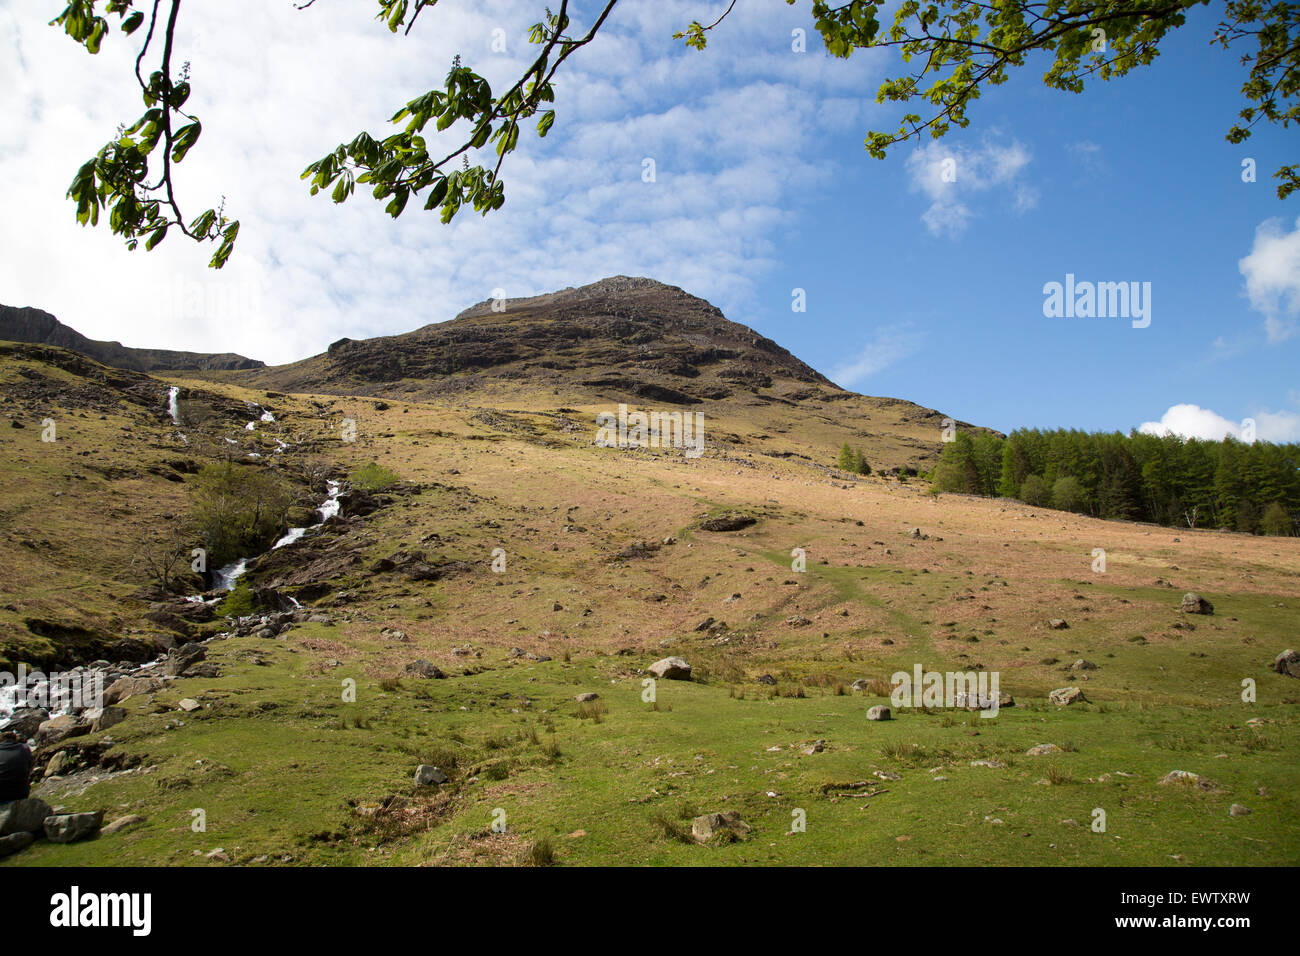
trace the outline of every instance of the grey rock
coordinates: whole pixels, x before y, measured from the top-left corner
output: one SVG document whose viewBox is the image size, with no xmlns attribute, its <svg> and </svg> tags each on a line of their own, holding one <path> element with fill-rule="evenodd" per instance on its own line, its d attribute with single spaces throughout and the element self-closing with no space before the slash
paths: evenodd
<svg viewBox="0 0 1300 956">
<path fill-rule="evenodd" d="M 1195 592 L 1189 592 L 1184 594 L 1180 607 L 1180 610 L 1185 613 L 1191 613 L 1207 615 L 1213 615 L 1214 609 L 1212 603 L 1205 599 Z"/>
<path fill-rule="evenodd" d="M 1076 687 L 1058 688 L 1049 693 L 1049 698 L 1051 702 L 1060 706 L 1066 706 L 1078 702 L 1088 702 L 1080 688 Z"/>
<path fill-rule="evenodd" d="M 1026 755 L 1046 755 L 1060 752 L 1061 748 L 1057 745 L 1048 743 L 1034 746 L 1026 751 Z"/>
<path fill-rule="evenodd" d="M 692 836 L 697 842 L 704 843 L 716 838 L 735 840 L 750 832 L 751 828 L 744 822 L 737 811 L 725 811 L 720 813 L 710 813 L 695 817 L 692 821 Z"/>
<path fill-rule="evenodd" d="M 104 826 L 101 830 L 101 835 L 113 835 L 137 824 L 145 822 L 146 817 L 139 815 L 128 815 L 119 818 Z"/>
<path fill-rule="evenodd" d="M 96 712 L 87 712 L 84 716 L 92 720 L 91 732 L 100 732 L 118 724 L 127 718 L 127 711 L 119 706 L 106 706 Z"/>
<path fill-rule="evenodd" d="M 153 692 L 160 688 L 161 682 L 149 677 L 127 676 L 119 679 L 110 684 L 105 691 L 103 700 L 106 706 L 116 704 L 130 697 Z"/>
<path fill-rule="evenodd" d="M 47 817 L 44 822 L 45 834 L 50 841 L 56 843 L 69 843 L 92 836 L 98 833 L 102 824 L 102 811 L 52 815 Z"/>
<path fill-rule="evenodd" d="M 650 665 L 649 670 L 654 676 L 662 679 L 683 680 L 690 680 L 692 668 L 688 662 L 681 657 L 671 656 L 660 660 Z"/>
<path fill-rule="evenodd" d="M 0 837 L 0 859 L 19 852 L 35 841 L 36 835 L 30 832 L 20 832 Z"/>
<path fill-rule="evenodd" d="M 1300 654 L 1293 649 L 1287 649 L 1277 656 L 1272 665 L 1275 672 L 1300 679 Z"/>
<path fill-rule="evenodd" d="M 427 660 L 422 659 L 418 659 L 405 665 L 404 670 L 405 674 L 431 679 L 443 679 L 446 675 L 439 668 Z"/>
<path fill-rule="evenodd" d="M 102 824 L 102 811 L 53 815 L 47 817 L 44 822 L 44 827 L 47 838 L 53 843 L 69 843 L 92 836 L 98 833 Z"/>
<path fill-rule="evenodd" d="M 416 786 L 440 785 L 449 781 L 446 775 L 439 767 L 421 764 L 417 767 L 414 777 L 414 782 Z"/>
<path fill-rule="evenodd" d="M 83 735 L 89 732 L 91 727 L 90 722 L 82 720 L 69 714 L 65 714 L 43 722 L 38 729 L 35 738 L 38 747 L 48 746 L 69 738 Z"/>
<path fill-rule="evenodd" d="M 23 740 L 35 736 L 41 724 L 49 719 L 49 713 L 46 709 L 25 707 L 14 710 L 10 717 L 10 721 L 3 729 L 18 734 Z"/>
<path fill-rule="evenodd" d="M 27 798 L 0 804 L 0 837 L 22 832 L 37 833 L 43 831 L 43 822 L 51 813 L 51 807 L 45 801 L 35 798 Z"/>
<path fill-rule="evenodd" d="M 892 715 L 889 707 L 882 705 L 877 705 L 870 708 L 867 713 L 867 719 L 875 721 L 883 721 L 892 719 Z"/>
</svg>

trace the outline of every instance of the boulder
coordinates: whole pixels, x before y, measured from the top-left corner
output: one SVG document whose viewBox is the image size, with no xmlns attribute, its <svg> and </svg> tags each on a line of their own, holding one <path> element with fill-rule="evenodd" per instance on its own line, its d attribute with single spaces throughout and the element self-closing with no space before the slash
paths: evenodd
<svg viewBox="0 0 1300 956">
<path fill-rule="evenodd" d="M 1051 629 L 1057 630 L 1068 629 L 1069 627 L 1068 622 L 1063 619 L 1058 618 L 1049 620 L 1048 624 Z"/>
<path fill-rule="evenodd" d="M 1300 679 L 1300 653 L 1292 649 L 1287 649 L 1277 656 L 1272 665 L 1275 672 Z"/>
<path fill-rule="evenodd" d="M 576 695 L 575 700 L 580 703 L 590 702 L 598 699 L 600 694 L 593 692 L 586 692 Z"/>
<path fill-rule="evenodd" d="M 1026 755 L 1047 755 L 1060 752 L 1061 748 L 1053 743 L 1037 745 L 1027 750 Z"/>
<path fill-rule="evenodd" d="M 448 781 L 447 775 L 436 766 L 422 764 L 417 767 L 414 776 L 414 782 L 416 786 L 442 785 Z"/>
<path fill-rule="evenodd" d="M 126 710 L 119 706 L 106 706 L 96 711 L 88 711 L 82 716 L 91 720 L 91 732 L 97 733 L 105 730 L 125 720 L 128 715 Z"/>
<path fill-rule="evenodd" d="M 682 680 L 690 680 L 692 668 L 688 662 L 681 657 L 671 656 L 660 660 L 650 665 L 649 670 L 655 677 L 663 679 Z"/>
<path fill-rule="evenodd" d="M 1180 607 L 1181 612 L 1207 615 L 1211 615 L 1215 612 L 1212 603 L 1205 599 L 1195 592 L 1189 592 L 1184 594 Z"/>
<path fill-rule="evenodd" d="M 692 821 L 692 836 L 698 843 L 705 843 L 716 838 L 732 841 L 744 836 L 752 829 L 744 822 L 737 811 L 725 811 L 721 813 L 710 813 L 695 817 Z"/>
<path fill-rule="evenodd" d="M 1088 702 L 1082 691 L 1077 687 L 1067 687 L 1054 690 L 1048 695 L 1051 702 L 1060 706 L 1064 706 L 1079 702 Z"/>
<path fill-rule="evenodd" d="M 889 707 L 882 705 L 877 705 L 870 708 L 867 712 L 867 719 L 874 721 L 883 721 L 892 719 L 892 715 Z"/>
<path fill-rule="evenodd" d="M 36 837 L 32 832 L 20 832 L 0 837 L 0 859 L 21 851 L 35 841 Z"/>
<path fill-rule="evenodd" d="M 3 729 L 17 734 L 24 740 L 35 736 L 41 724 L 49 719 L 49 712 L 41 708 L 24 707 L 14 710 L 10 717 L 10 721 Z"/>
<path fill-rule="evenodd" d="M 68 713 L 41 723 L 35 736 L 37 747 L 52 745 L 70 737 L 74 737 L 84 735 L 90 731 L 91 724 Z"/>
<path fill-rule="evenodd" d="M 1077 659 L 1070 667 L 1071 670 L 1078 671 L 1090 671 L 1098 669 L 1096 664 L 1085 659 Z"/>
<path fill-rule="evenodd" d="M 145 822 L 146 817 L 139 815 L 127 815 L 117 819 L 105 826 L 101 830 L 101 835 L 113 835 L 137 824 Z"/>
<path fill-rule="evenodd" d="M 116 704 L 130 697 L 154 692 L 161 687 L 161 682 L 151 677 L 134 676 L 126 676 L 118 679 L 108 686 L 104 693 L 103 699 L 106 706 Z"/>
<path fill-rule="evenodd" d="M 45 801 L 35 798 L 27 798 L 0 804 L 0 836 L 6 836 L 17 833 L 40 833 L 43 828 L 43 822 L 51 813 L 51 807 Z"/>
<path fill-rule="evenodd" d="M 48 778 L 60 775 L 72 766 L 73 762 L 72 756 L 68 750 L 60 750 L 53 755 L 46 766 L 43 776 L 43 778 Z"/>
<path fill-rule="evenodd" d="M 175 677 L 184 676 L 189 669 L 206 658 L 206 650 L 199 644 L 187 644 L 170 650 L 158 670 L 163 674 Z"/>
<path fill-rule="evenodd" d="M 102 824 L 102 811 L 93 812 L 51 815 L 44 820 L 45 835 L 52 843 L 69 843 L 92 836 L 98 833 Z"/>
<path fill-rule="evenodd" d="M 1251 811 L 1248 807 L 1234 802 L 1229 809 L 1229 815 L 1233 817 L 1239 817 L 1249 815 Z"/>
<path fill-rule="evenodd" d="M 188 713 L 198 710 L 201 706 L 199 702 L 192 698 L 184 698 L 179 701 L 177 705 L 178 709 Z"/>
<path fill-rule="evenodd" d="M 756 519 L 748 515 L 737 513 L 727 513 L 703 520 L 699 526 L 704 531 L 726 532 L 740 530 L 756 523 Z"/>
<path fill-rule="evenodd" d="M 437 666 L 426 660 L 422 659 L 418 659 L 405 665 L 404 669 L 404 673 L 414 676 L 431 679 L 443 679 L 446 675 Z"/>
<path fill-rule="evenodd" d="M 289 597 L 273 587 L 258 587 L 253 589 L 252 600 L 254 606 L 269 611 L 293 614 L 298 608 Z"/>
</svg>

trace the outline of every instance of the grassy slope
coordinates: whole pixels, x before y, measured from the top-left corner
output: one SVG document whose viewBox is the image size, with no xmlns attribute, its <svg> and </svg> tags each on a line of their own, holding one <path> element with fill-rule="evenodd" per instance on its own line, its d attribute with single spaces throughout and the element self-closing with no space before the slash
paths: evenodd
<svg viewBox="0 0 1300 956">
<path fill-rule="evenodd" d="M 372 560 L 412 546 L 471 563 L 473 571 L 431 583 L 357 571 L 340 583 L 356 591 L 353 603 L 332 608 L 337 624 L 297 626 L 283 641 L 234 638 L 210 646 L 226 674 L 126 702 L 133 718 L 109 731 L 119 750 L 143 757 L 142 769 L 90 784 L 85 774 L 45 783 L 52 802 L 148 817 L 135 831 L 70 846 L 38 845 L 0 865 L 205 862 L 201 854 L 220 846 L 237 862 L 291 857 L 294 863 L 520 862 L 544 838 L 562 863 L 836 863 L 1295 864 L 1300 857 L 1295 749 L 1298 687 L 1266 666 L 1295 636 L 1299 543 L 1102 522 L 1001 502 L 924 495 L 914 483 L 832 480 L 820 469 L 736 450 L 697 461 L 595 448 L 588 415 L 569 433 L 545 414 L 476 419 L 472 409 L 326 398 L 323 411 L 302 397 L 276 403 L 284 427 L 321 440 L 343 415 L 362 423 L 357 444 L 328 441 L 319 452 L 347 466 L 374 458 L 426 489 L 346 529 Z M 836 693 L 837 685 L 913 666 L 939 670 L 986 666 L 1019 703 L 996 718 L 904 712 L 887 724 L 864 720 L 871 698 Z M 696 848 L 671 836 L 683 815 L 734 808 L 756 829 L 744 843 Z M 423 760 L 449 767 L 454 784 L 376 819 L 367 810 L 391 794 L 409 795 L 412 770 Z M 641 701 L 641 667 L 671 652 L 689 658 L 701 681 L 659 683 L 658 710 Z M 1092 702 L 1061 710 L 1045 703 L 1047 691 L 1078 681 L 1060 670 L 1079 656 L 1099 664 L 1082 686 Z M 761 515 L 759 524 L 736 534 L 694 530 L 699 516 L 730 507 Z M 871 779 L 875 770 L 902 774 L 869 799 L 822 794 L 821 784 Z M 1218 610 L 1181 631 L 1177 603 L 1184 589 L 1200 590 Z M 447 681 L 391 680 L 413 658 L 429 658 L 452 676 Z M 1220 785 L 1215 793 L 1156 783 L 1170 769 L 1194 770 Z M 648 558 L 610 563 L 632 541 L 677 538 Z M 21 601 L 67 600 L 62 587 L 23 579 Z M 734 419 L 708 423 L 715 434 L 759 431 L 739 408 Z M 596 690 L 606 712 L 582 717 L 573 695 Z M 45 468 L 30 454 L 4 467 L 33 481 Z M 5 568 L 25 568 L 30 557 L 9 540 L 0 549 Z M 1024 756 L 1026 748 L 1048 741 L 1069 748 L 1051 757 Z M 1242 678 L 1258 681 L 1259 704 L 1240 702 Z M 807 548 L 808 573 L 791 572 L 789 551 Z M 793 809 L 807 812 L 807 833 L 787 835 Z M 1108 550 L 1108 573 L 1091 573 L 1092 548 Z M 489 571 L 492 548 L 508 550 L 507 573 Z M 707 616 L 730 625 L 723 635 L 693 630 Z M 554 657 L 544 664 L 506 656 L 510 647 Z M 1107 833 L 1087 829 L 1096 807 L 1108 813 Z M 192 716 L 174 710 L 183 695 L 206 705 Z M 192 809 L 206 810 L 207 833 L 191 832 Z M 342 703 L 343 679 L 357 680 L 357 703 Z M 495 809 L 505 810 L 508 833 L 489 831 Z M 407 644 L 380 636 L 388 625 L 408 632 Z M 827 751 L 804 757 L 800 748 L 821 737 Z M 1251 816 L 1229 818 L 1230 803 L 1249 805 Z M 1071 621 L 1068 631 L 1045 627 L 1057 615 Z M 779 679 L 775 690 L 755 682 L 766 672 Z M 1005 768 L 970 766 L 991 757 Z"/>
</svg>

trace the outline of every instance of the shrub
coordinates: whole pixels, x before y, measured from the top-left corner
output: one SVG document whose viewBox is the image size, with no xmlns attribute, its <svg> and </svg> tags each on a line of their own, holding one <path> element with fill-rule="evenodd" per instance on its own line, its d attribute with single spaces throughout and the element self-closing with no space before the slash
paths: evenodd
<svg viewBox="0 0 1300 956">
<path fill-rule="evenodd" d="M 1261 528 L 1265 534 L 1277 536 L 1290 536 L 1292 532 L 1292 522 L 1284 507 L 1279 502 L 1273 502 L 1265 511 L 1260 523 Z"/>
<path fill-rule="evenodd" d="M 251 588 L 246 578 L 240 578 L 237 582 L 235 587 L 222 601 L 218 607 L 217 612 L 219 616 L 228 617 L 243 617 L 253 613 L 253 598 Z"/>
<path fill-rule="evenodd" d="M 353 487 L 368 492 L 372 492 L 382 490 L 396 484 L 401 480 L 400 476 L 391 470 L 373 461 L 353 471 L 349 478 Z"/>
<path fill-rule="evenodd" d="M 1046 486 L 1042 478 L 1037 475 L 1028 475 L 1021 484 L 1019 496 L 1021 501 L 1035 507 L 1048 507 L 1050 497 Z"/>
</svg>

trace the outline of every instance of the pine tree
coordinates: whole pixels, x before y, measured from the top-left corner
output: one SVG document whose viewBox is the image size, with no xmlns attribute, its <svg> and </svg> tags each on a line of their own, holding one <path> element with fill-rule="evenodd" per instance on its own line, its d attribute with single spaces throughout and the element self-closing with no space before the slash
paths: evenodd
<svg viewBox="0 0 1300 956">
<path fill-rule="evenodd" d="M 840 470 L 852 473 L 856 473 L 858 466 L 858 456 L 846 440 L 842 445 L 838 455 L 837 464 Z"/>
</svg>

